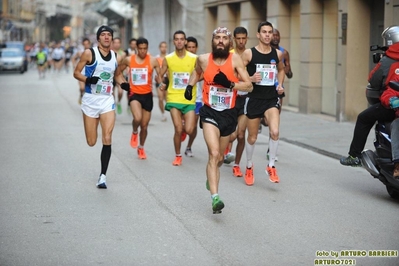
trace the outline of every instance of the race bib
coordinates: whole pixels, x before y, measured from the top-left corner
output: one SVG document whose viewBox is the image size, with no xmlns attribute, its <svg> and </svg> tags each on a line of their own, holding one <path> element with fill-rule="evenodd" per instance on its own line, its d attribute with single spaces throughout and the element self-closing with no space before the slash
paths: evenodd
<svg viewBox="0 0 399 266">
<path fill-rule="evenodd" d="M 276 64 L 274 63 L 270 63 L 272 64 L 256 64 L 256 72 L 259 72 L 261 76 L 261 81 L 255 84 L 265 86 L 273 86 L 275 85 L 276 71 Z"/>
<path fill-rule="evenodd" d="M 105 81 L 99 80 L 97 84 L 93 84 L 92 87 L 92 92 L 94 89 L 94 93 L 96 94 L 111 95 L 113 90 L 112 91 L 113 86 L 112 82 L 108 81 Z"/>
<path fill-rule="evenodd" d="M 222 88 L 218 87 L 210 86 L 209 95 L 209 103 L 211 104 L 211 108 L 212 108 L 218 111 L 224 111 L 222 110 L 230 109 L 232 105 L 233 91 L 232 89 L 226 88 Z"/>
<path fill-rule="evenodd" d="M 146 68 L 132 68 L 131 71 L 131 76 L 132 84 L 135 85 L 144 85 L 148 84 L 148 69 Z"/>
<path fill-rule="evenodd" d="M 173 88 L 176 89 L 186 89 L 186 88 L 188 84 L 190 74 L 187 72 L 173 72 Z"/>
</svg>

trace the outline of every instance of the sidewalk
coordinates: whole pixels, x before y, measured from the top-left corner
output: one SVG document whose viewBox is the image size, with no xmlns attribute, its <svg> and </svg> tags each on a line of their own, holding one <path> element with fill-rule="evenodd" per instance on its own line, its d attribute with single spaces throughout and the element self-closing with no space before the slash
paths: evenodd
<svg viewBox="0 0 399 266">
<path fill-rule="evenodd" d="M 295 111 L 294 108 L 285 108 L 283 106 L 280 123 L 280 140 L 309 149 L 321 154 L 337 159 L 343 156 L 347 156 L 352 138 L 355 124 L 355 122 L 336 122 L 334 117 L 317 114 L 302 114 Z M 373 143 L 374 137 L 374 128 L 370 132 L 365 148 L 366 149 L 374 149 Z M 269 133 L 267 127 L 263 127 L 262 134 L 265 135 Z"/>
</svg>

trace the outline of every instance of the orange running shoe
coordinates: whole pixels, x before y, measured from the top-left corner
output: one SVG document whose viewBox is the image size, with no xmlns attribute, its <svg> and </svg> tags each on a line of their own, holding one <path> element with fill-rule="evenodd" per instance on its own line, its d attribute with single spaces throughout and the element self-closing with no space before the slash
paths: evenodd
<svg viewBox="0 0 399 266">
<path fill-rule="evenodd" d="M 185 131 L 183 130 L 181 134 L 181 140 L 182 142 L 186 139 L 187 135 Z"/>
<path fill-rule="evenodd" d="M 144 148 L 138 148 L 137 151 L 139 159 L 142 159 L 143 160 L 147 158 L 146 155 Z"/>
<path fill-rule="evenodd" d="M 176 156 L 175 159 L 172 164 L 175 166 L 180 166 L 182 163 L 182 156 Z"/>
<path fill-rule="evenodd" d="M 235 166 L 233 166 L 233 175 L 236 177 L 242 177 L 243 175 L 241 171 L 239 166 L 237 165 Z"/>
<path fill-rule="evenodd" d="M 266 172 L 269 176 L 269 180 L 274 183 L 279 183 L 279 178 L 277 174 L 276 169 L 273 165 L 272 167 L 267 166 L 266 171 Z"/>
<path fill-rule="evenodd" d="M 250 168 L 246 168 L 245 176 L 244 178 L 246 185 L 251 186 L 254 184 L 253 167 L 253 166 Z"/>
<path fill-rule="evenodd" d="M 132 148 L 137 148 L 138 146 L 138 133 L 132 133 L 131 137 L 130 144 Z"/>
</svg>

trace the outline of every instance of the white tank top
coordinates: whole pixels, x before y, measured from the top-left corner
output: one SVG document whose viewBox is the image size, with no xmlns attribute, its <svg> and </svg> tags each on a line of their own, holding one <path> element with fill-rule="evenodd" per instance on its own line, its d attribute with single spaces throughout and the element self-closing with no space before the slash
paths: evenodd
<svg viewBox="0 0 399 266">
<path fill-rule="evenodd" d="M 95 76 L 100 78 L 96 84 L 85 85 L 85 91 L 86 93 L 106 95 L 113 95 L 113 85 L 114 73 L 117 67 L 117 61 L 116 56 L 114 51 L 110 50 L 111 57 L 109 61 L 106 61 L 101 54 L 98 49 L 98 47 L 93 47 L 95 58 L 95 62 L 91 65 L 85 65 L 85 76 L 90 77 Z"/>
</svg>

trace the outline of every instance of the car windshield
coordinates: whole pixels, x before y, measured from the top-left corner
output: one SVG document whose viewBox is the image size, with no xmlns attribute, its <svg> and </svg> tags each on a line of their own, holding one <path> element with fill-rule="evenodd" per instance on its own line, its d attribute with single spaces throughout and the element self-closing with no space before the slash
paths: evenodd
<svg viewBox="0 0 399 266">
<path fill-rule="evenodd" d="M 7 58 L 8 57 L 16 57 L 20 56 L 20 52 L 18 51 L 13 51 L 3 50 L 1 53 L 1 57 Z"/>
</svg>

